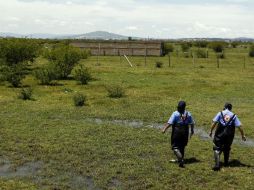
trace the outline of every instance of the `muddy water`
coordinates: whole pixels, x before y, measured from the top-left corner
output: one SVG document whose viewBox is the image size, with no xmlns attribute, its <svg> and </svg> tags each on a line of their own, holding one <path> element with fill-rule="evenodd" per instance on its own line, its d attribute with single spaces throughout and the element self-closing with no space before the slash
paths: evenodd
<svg viewBox="0 0 254 190">
<path fill-rule="evenodd" d="M 39 171 L 43 164 L 41 161 L 32 162 L 28 162 L 16 168 L 14 168 L 10 161 L 8 159 L 4 158 L 0 158 L 1 165 L 0 166 L 0 177 L 12 178 L 13 177 L 30 177 L 36 175 L 38 171 Z"/>
<path fill-rule="evenodd" d="M 152 124 L 146 123 L 142 121 L 132 120 L 134 121 L 128 120 L 111 120 L 96 118 L 88 118 L 90 119 L 85 119 L 84 122 L 87 122 L 99 124 L 108 124 L 124 126 L 137 128 L 146 127 L 150 128 L 161 129 L 163 128 L 163 124 L 155 123 Z M 195 130 L 195 134 L 199 136 L 201 140 L 212 141 L 212 140 L 209 136 L 208 132 L 203 128 L 197 128 L 196 126 Z M 249 138 L 247 138 L 247 141 L 243 142 L 239 136 L 236 136 L 234 140 L 234 144 L 238 144 L 238 145 L 250 147 L 254 147 L 254 140 Z"/>
</svg>

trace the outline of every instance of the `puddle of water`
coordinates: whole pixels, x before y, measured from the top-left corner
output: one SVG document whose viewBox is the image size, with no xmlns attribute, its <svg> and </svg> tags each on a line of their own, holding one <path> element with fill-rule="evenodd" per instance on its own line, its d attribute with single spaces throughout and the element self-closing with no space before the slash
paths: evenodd
<svg viewBox="0 0 254 190">
<path fill-rule="evenodd" d="M 34 176 L 42 166 L 44 164 L 40 161 L 34 162 L 28 162 L 24 164 L 23 165 L 16 168 L 17 169 L 13 168 L 13 167 L 9 160 L 5 159 L 0 159 L 2 163 L 2 164 L 0 167 L 0 177 L 5 177 L 9 178 L 16 177 L 25 177 Z"/>
<path fill-rule="evenodd" d="M 105 120 L 98 118 L 90 118 L 84 120 L 90 122 L 98 124 L 113 124 L 131 127 L 138 128 L 145 127 L 158 129 L 162 129 L 164 125 L 162 124 L 157 123 L 149 124 L 142 122 L 144 121 L 140 121 L 120 120 Z M 212 140 L 206 130 L 202 128 L 199 128 L 195 127 L 195 134 L 199 136 L 201 140 L 209 141 L 213 141 Z M 236 144 L 249 147 L 254 147 L 254 140 L 252 139 L 246 139 L 248 140 L 244 142 L 240 140 L 240 138 L 236 136 L 233 143 Z"/>
<path fill-rule="evenodd" d="M 113 177 L 110 181 L 108 185 L 108 188 L 112 189 L 117 188 L 121 186 L 121 182 L 115 177 Z"/>
<path fill-rule="evenodd" d="M 83 189 L 84 187 L 88 190 L 99 190 L 101 189 L 97 188 L 92 177 L 90 176 L 86 176 L 86 177 L 78 175 L 79 176 L 74 176 L 72 179 L 71 183 L 72 188 L 77 189 Z"/>
</svg>

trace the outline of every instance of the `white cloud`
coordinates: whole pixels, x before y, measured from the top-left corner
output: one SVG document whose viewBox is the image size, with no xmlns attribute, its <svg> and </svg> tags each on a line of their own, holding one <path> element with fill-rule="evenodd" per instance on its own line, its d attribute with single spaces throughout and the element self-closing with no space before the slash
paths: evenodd
<svg viewBox="0 0 254 190">
<path fill-rule="evenodd" d="M 134 26 L 128 26 L 127 25 L 126 30 L 138 30 L 138 27 Z"/>
<path fill-rule="evenodd" d="M 236 37 L 240 36 L 253 37 L 254 25 L 251 24 L 254 18 L 253 6 L 247 6 L 243 3 L 251 3 L 247 0 L 224 0 L 229 3 L 225 8 L 225 3 L 210 4 L 206 3 L 187 4 L 167 3 L 166 1 L 162 4 L 157 1 L 147 1 L 127 0 L 123 1 L 113 0 L 97 0 L 91 1 L 73 0 L 65 1 L 57 0 L 53 1 L 45 0 L 36 1 L 28 0 L 7 0 L 9 1 L 0 0 L 0 32 L 31 33 L 42 33 L 77 34 L 89 32 L 97 30 L 105 30 L 111 32 L 117 32 L 128 36 L 130 35 L 146 37 L 176 38 L 185 37 Z"/>
</svg>

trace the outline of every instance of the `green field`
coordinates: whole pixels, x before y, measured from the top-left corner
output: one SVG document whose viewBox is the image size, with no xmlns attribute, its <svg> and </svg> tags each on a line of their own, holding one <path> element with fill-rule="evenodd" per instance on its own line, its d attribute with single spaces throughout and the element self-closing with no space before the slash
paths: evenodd
<svg viewBox="0 0 254 190">
<path fill-rule="evenodd" d="M 210 52 L 210 57 L 206 59 L 197 59 L 178 57 L 174 54 L 171 58 L 171 67 L 168 66 L 168 57 L 148 57 L 145 65 L 145 57 L 129 57 L 135 67 L 130 67 L 124 58 L 116 57 L 93 57 L 80 61 L 90 69 L 93 79 L 88 85 L 82 86 L 73 80 L 66 80 L 58 81 L 58 85 L 52 86 L 40 86 L 31 74 L 26 77 L 22 84 L 33 87 L 33 101 L 24 101 L 17 98 L 20 89 L 10 87 L 8 83 L 1 83 L 0 89 L 0 189 L 169 189 L 253 189 L 254 177 L 253 146 L 234 144 L 232 150 L 230 167 L 224 168 L 219 172 L 213 172 L 211 168 L 213 164 L 212 139 L 204 140 L 198 134 L 192 138 L 187 148 L 185 169 L 180 169 L 177 164 L 169 162 L 174 157 L 169 144 L 170 134 L 163 135 L 160 130 L 150 126 L 160 126 L 167 121 L 172 112 L 176 109 L 177 102 L 184 99 L 187 103 L 187 108 L 192 114 L 196 122 L 196 127 L 208 131 L 213 117 L 223 108 L 224 103 L 229 100 L 233 105 L 233 111 L 237 113 L 243 125 L 247 138 L 254 139 L 253 123 L 254 103 L 254 59 L 247 57 L 248 50 L 243 48 L 226 49 L 226 59 L 220 60 L 220 68 L 217 68 L 217 63 L 214 53 Z M 113 85 L 122 85 L 127 94 L 122 98 L 118 99 L 108 98 L 107 87 Z M 87 102 L 85 106 L 80 108 L 74 107 L 72 96 L 78 92 L 87 95 Z M 39 57 L 31 69 L 43 66 L 47 61 Z M 159 61 L 164 63 L 162 68 L 156 68 L 154 63 Z M 237 140 L 241 134 L 237 133 Z"/>
</svg>

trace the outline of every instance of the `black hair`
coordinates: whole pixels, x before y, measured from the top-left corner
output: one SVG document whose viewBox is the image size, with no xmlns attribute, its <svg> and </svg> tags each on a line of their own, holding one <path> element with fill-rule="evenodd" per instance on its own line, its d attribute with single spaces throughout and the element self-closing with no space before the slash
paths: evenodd
<svg viewBox="0 0 254 190">
<path fill-rule="evenodd" d="M 178 103 L 177 110 L 180 114 L 184 114 L 186 106 L 186 102 L 185 101 L 181 101 Z"/>
<path fill-rule="evenodd" d="M 227 110 L 232 110 L 232 104 L 227 102 L 226 104 L 225 102 L 224 109 L 224 110 L 229 109 Z"/>
</svg>

